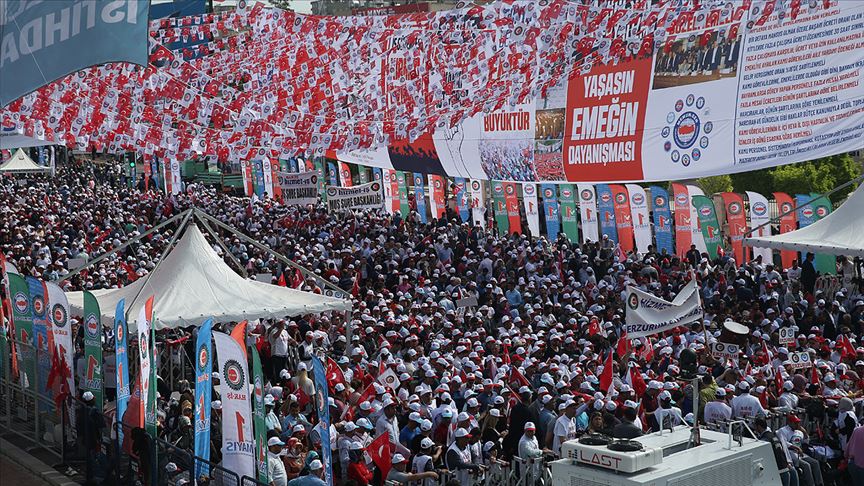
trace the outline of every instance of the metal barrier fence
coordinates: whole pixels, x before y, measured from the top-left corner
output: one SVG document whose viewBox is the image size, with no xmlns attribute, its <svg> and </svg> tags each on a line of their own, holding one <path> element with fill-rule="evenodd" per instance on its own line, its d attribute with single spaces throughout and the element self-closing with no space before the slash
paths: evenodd
<svg viewBox="0 0 864 486">
<path fill-rule="evenodd" d="M 510 462 L 495 460 L 481 471 L 469 474 L 467 482 L 460 482 L 460 486 L 550 486 L 552 483 L 550 463 L 551 457 L 542 457 L 535 459 L 523 460 L 515 456 Z M 444 486 L 450 482 L 459 478 L 459 474 L 452 472 L 440 474 L 437 480 L 424 480 L 419 483 L 425 486 Z M 400 486 L 400 482 L 392 481 L 385 481 L 386 486 Z"/>
</svg>

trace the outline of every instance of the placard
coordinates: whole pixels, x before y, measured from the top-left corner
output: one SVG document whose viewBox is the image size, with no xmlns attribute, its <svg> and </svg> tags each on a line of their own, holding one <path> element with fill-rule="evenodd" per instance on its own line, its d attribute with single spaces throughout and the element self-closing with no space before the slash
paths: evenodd
<svg viewBox="0 0 864 486">
<path fill-rule="evenodd" d="M 795 340 L 795 333 L 794 328 L 788 327 L 778 329 L 779 341 L 780 346 L 786 346 L 794 344 Z"/>
<path fill-rule="evenodd" d="M 726 358 L 737 359 L 739 354 L 740 350 L 739 346 L 735 344 L 724 343 L 720 342 L 716 342 L 710 344 L 712 355 L 717 358 Z"/>
<path fill-rule="evenodd" d="M 793 370 L 810 368 L 812 365 L 812 361 L 809 356 L 808 352 L 795 352 L 790 354 L 790 358 L 791 366 Z"/>
</svg>

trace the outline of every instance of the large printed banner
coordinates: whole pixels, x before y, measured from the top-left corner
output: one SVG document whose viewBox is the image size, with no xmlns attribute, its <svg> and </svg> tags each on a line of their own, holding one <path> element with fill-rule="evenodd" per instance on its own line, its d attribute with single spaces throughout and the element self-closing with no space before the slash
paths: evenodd
<svg viewBox="0 0 864 486">
<path fill-rule="evenodd" d="M 628 338 L 634 339 L 659 333 L 700 320 L 702 316 L 702 307 L 695 279 L 691 279 L 681 290 L 671 303 L 637 288 L 628 286 L 627 291 L 628 295 L 624 331 Z"/>
<path fill-rule="evenodd" d="M 223 467 L 241 476 L 255 477 L 256 471 L 254 455 L 253 419 L 250 398 L 249 376 L 246 353 L 243 347 L 229 335 L 221 332 L 212 332 L 222 377 L 220 384 L 220 393 L 223 405 L 222 440 Z"/>
<path fill-rule="evenodd" d="M 319 176 L 316 171 L 310 171 L 299 173 L 278 172 L 277 175 L 278 182 L 275 186 L 280 188 L 282 197 L 283 203 L 291 205 L 301 205 L 316 204 L 318 199 L 318 186 Z"/>
<path fill-rule="evenodd" d="M 352 209 L 382 209 L 384 202 L 382 187 L 381 182 L 372 182 L 367 184 L 350 187 L 337 187 L 331 186 L 326 189 L 328 208 L 333 211 Z"/>
</svg>

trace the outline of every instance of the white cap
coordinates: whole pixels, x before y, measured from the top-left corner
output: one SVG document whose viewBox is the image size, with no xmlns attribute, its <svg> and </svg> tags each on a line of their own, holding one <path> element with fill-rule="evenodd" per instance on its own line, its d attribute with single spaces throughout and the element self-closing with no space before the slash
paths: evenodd
<svg viewBox="0 0 864 486">
<path fill-rule="evenodd" d="M 521 394 L 527 393 L 531 393 L 531 389 L 528 386 L 524 385 L 520 387 L 518 393 Z"/>
<path fill-rule="evenodd" d="M 357 425 L 354 422 L 350 421 L 346 423 L 345 422 L 344 428 L 346 432 L 352 432 L 357 429 Z"/>
<path fill-rule="evenodd" d="M 742 390 L 748 390 L 750 389 L 750 385 L 749 383 L 745 381 L 742 381 L 738 383 L 738 388 Z"/>
<path fill-rule="evenodd" d="M 405 457 L 401 454 L 398 453 L 393 456 L 391 460 L 392 464 L 398 464 L 406 461 Z"/>
<path fill-rule="evenodd" d="M 534 423 L 529 421 L 525 423 L 523 430 L 536 430 L 535 424 Z"/>
<path fill-rule="evenodd" d="M 309 469 L 313 471 L 318 470 L 323 468 L 323 463 L 319 460 L 317 459 L 312 461 L 309 465 Z"/>
<path fill-rule="evenodd" d="M 345 385 L 341 383 L 337 383 L 334 388 L 335 391 L 337 392 L 341 392 L 345 390 Z"/>
<path fill-rule="evenodd" d="M 428 437 L 426 437 L 421 440 L 420 446 L 421 444 L 421 448 L 425 449 L 433 447 L 435 444 L 433 440 Z"/>
<path fill-rule="evenodd" d="M 278 437 L 273 437 L 269 438 L 267 443 L 268 447 L 277 446 L 283 446 L 286 444 Z"/>
<path fill-rule="evenodd" d="M 165 467 L 166 472 L 171 473 L 178 471 L 178 466 L 173 462 L 169 462 Z"/>
<path fill-rule="evenodd" d="M 307 371 L 308 369 L 306 363 L 302 362 L 298 365 L 298 371 Z"/>
<path fill-rule="evenodd" d="M 217 410 L 221 410 L 222 408 L 222 402 L 219 400 L 213 400 L 211 404 L 212 409 Z"/>
<path fill-rule="evenodd" d="M 493 408 L 490 410 L 489 411 L 489 415 L 495 417 L 501 417 L 501 413 L 500 410 Z"/>
<path fill-rule="evenodd" d="M 455 433 L 455 437 L 459 438 L 466 437 L 470 436 L 470 434 L 467 430 L 463 428 L 458 428 Z"/>
<path fill-rule="evenodd" d="M 90 401 L 94 399 L 94 395 L 93 393 L 89 391 L 85 391 L 82 396 L 82 399 L 85 401 Z"/>
</svg>

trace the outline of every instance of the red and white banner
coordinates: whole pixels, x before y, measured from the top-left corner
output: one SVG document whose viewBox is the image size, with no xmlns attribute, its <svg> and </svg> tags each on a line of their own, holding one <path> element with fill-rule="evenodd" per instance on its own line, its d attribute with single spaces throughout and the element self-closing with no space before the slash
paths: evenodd
<svg viewBox="0 0 864 486">
<path fill-rule="evenodd" d="M 767 198 L 761 194 L 753 192 L 747 191 L 746 195 L 748 199 L 750 208 L 750 228 L 759 228 L 748 236 L 756 237 L 771 236 L 771 225 L 767 224 L 770 220 L 769 207 Z M 754 259 L 761 256 L 763 264 L 773 262 L 772 250 L 767 248 L 753 247 L 752 250 Z"/>
<path fill-rule="evenodd" d="M 740 194 L 728 192 L 723 192 L 721 196 L 725 210 L 726 220 L 728 230 L 728 234 L 730 238 L 736 262 L 740 265 L 748 261 L 747 254 L 747 249 L 743 245 L 743 239 L 748 230 L 747 217 L 745 211 L 743 198 Z"/>
<path fill-rule="evenodd" d="M 580 218 L 582 225 L 581 239 L 583 244 L 589 241 L 596 242 L 600 241 L 597 210 L 596 192 L 594 186 L 589 184 L 578 184 L 577 189 Z"/>
<path fill-rule="evenodd" d="M 398 183 L 396 179 L 396 175 L 394 169 L 382 169 L 384 195 L 385 201 L 385 210 L 392 215 L 399 211 Z"/>
<path fill-rule="evenodd" d="M 639 253 L 644 254 L 648 252 L 648 248 L 652 243 L 652 226 L 649 214 L 647 197 L 644 188 L 635 184 L 625 184 L 626 191 L 629 195 L 630 207 L 630 211 L 632 219 L 633 232 L 635 240 L 636 249 Z"/>
<path fill-rule="evenodd" d="M 243 181 L 244 189 L 244 195 L 251 197 L 254 192 L 253 178 L 252 169 L 252 165 L 251 161 L 247 160 L 241 160 L 241 172 Z"/>
<path fill-rule="evenodd" d="M 262 166 L 264 181 L 264 190 L 270 198 L 274 197 L 274 188 L 272 168 L 271 162 L 268 157 L 262 157 Z"/>
<path fill-rule="evenodd" d="M 165 190 L 167 194 L 176 194 L 182 192 L 182 181 L 179 162 L 175 159 L 166 159 L 164 165 L 164 172 Z"/>
<path fill-rule="evenodd" d="M 431 214 L 434 218 L 439 219 L 443 217 L 445 213 L 445 178 L 439 175 L 431 174 L 428 176 L 429 182 L 429 194 Z"/>
<path fill-rule="evenodd" d="M 522 234 L 522 227 L 519 206 L 518 196 L 516 192 L 517 187 L 516 183 L 507 182 L 503 183 L 507 214 L 509 222 L 509 230 L 510 234 L 516 233 L 518 234 Z"/>
<path fill-rule="evenodd" d="M 692 244 L 691 218 L 692 210 L 692 202 L 686 186 L 676 183 L 672 183 L 673 201 L 672 209 L 675 222 L 675 232 L 676 254 L 682 257 L 686 254 Z"/>
<path fill-rule="evenodd" d="M 634 248 L 634 241 L 633 224 L 629 201 L 629 196 L 626 188 L 622 185 L 617 185 L 613 184 L 608 187 L 612 190 L 616 225 L 620 248 L 625 252 L 631 252 Z"/>
<path fill-rule="evenodd" d="M 255 477 L 254 438 L 252 428 L 252 415 L 249 385 L 250 381 L 245 350 L 230 335 L 220 332 L 213 332 L 213 336 L 221 374 L 220 391 L 222 402 L 222 467 L 241 476 Z"/>
<path fill-rule="evenodd" d="M 532 235 L 536 238 L 540 236 L 539 213 L 537 193 L 537 185 L 533 183 L 522 183 L 523 201 L 527 223 Z"/>
<path fill-rule="evenodd" d="M 776 192 L 773 194 L 777 207 L 779 219 L 779 233 L 782 234 L 796 230 L 797 222 L 797 211 L 792 211 L 795 207 L 795 203 L 792 197 L 786 193 Z M 793 262 L 797 257 L 797 252 L 790 250 L 781 250 L 781 256 L 783 269 L 791 268 Z"/>
<path fill-rule="evenodd" d="M 150 343 L 151 335 L 153 296 L 152 295 L 140 309 L 136 322 L 136 326 L 138 338 L 139 370 L 139 378 L 141 385 L 141 392 L 140 397 L 141 403 L 139 412 L 140 416 L 139 421 L 140 427 L 144 427 L 145 421 L 145 417 L 152 412 L 147 410 L 149 391 L 150 387 L 157 384 L 149 382 L 152 376 L 151 369 L 152 364 L 151 349 L 152 347 Z"/>
<path fill-rule="evenodd" d="M 69 372 L 65 379 L 71 396 L 77 396 L 75 383 L 74 362 L 74 348 L 69 317 L 71 312 L 65 292 L 53 282 L 45 282 L 46 291 L 48 302 L 50 329 L 53 336 L 54 352 L 64 368 Z M 74 412 L 76 407 L 69 407 L 70 421 L 74 425 Z"/>
<path fill-rule="evenodd" d="M 339 181 L 342 187 L 353 187 L 353 181 L 349 165 L 345 163 L 340 161 L 339 164 Z"/>
</svg>

